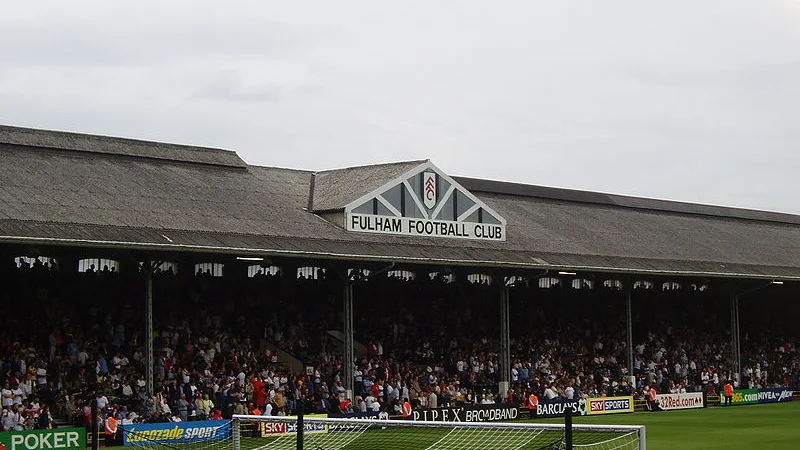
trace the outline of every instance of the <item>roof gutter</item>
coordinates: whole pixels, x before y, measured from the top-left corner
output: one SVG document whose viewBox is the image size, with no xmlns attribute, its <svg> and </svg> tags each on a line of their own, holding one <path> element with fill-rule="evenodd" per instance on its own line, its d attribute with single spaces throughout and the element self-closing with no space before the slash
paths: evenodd
<svg viewBox="0 0 800 450">
<path fill-rule="evenodd" d="M 204 246 L 170 243 L 147 243 L 58 238 L 25 237 L 19 236 L 0 236 L 0 243 L 79 246 L 100 248 L 111 247 L 143 250 L 170 251 L 182 251 L 214 253 L 256 254 L 277 257 L 309 258 L 335 260 L 353 260 L 419 264 L 445 264 L 463 266 L 476 266 L 525 270 L 566 270 L 584 272 L 604 272 L 625 274 L 675 276 L 695 276 L 719 278 L 737 278 L 767 280 L 800 281 L 800 276 L 727 272 L 664 270 L 652 270 L 623 267 L 581 266 L 560 266 L 549 264 L 524 263 L 505 261 L 451 259 L 435 258 L 420 258 L 400 256 L 381 256 L 360 254 L 271 249 L 245 248 L 217 246 Z"/>
</svg>

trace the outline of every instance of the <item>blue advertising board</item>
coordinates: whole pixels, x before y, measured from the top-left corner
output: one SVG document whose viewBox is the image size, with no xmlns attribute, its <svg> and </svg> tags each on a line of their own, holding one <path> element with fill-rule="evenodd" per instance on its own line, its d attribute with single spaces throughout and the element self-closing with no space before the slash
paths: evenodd
<svg viewBox="0 0 800 450">
<path fill-rule="evenodd" d="M 217 421 L 207 421 L 143 424 L 124 425 L 123 430 L 123 445 L 128 446 L 159 443 L 187 443 L 228 439 L 231 435 L 231 420 L 219 420 Z"/>
<path fill-rule="evenodd" d="M 790 388 L 782 387 L 780 388 L 773 388 L 759 389 L 758 392 L 757 403 L 772 403 L 792 401 L 793 399 L 793 390 Z"/>
</svg>

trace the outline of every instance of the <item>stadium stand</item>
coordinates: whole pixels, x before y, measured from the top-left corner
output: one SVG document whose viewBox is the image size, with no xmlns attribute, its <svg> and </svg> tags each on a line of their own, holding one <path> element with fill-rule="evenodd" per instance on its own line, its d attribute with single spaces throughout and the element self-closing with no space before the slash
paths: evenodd
<svg viewBox="0 0 800 450">
<path fill-rule="evenodd" d="M 14 397 L 6 409 L 20 409 L 19 427 L 35 428 L 43 414 L 85 425 L 89 417 L 88 400 L 100 397 L 104 413 L 116 415 L 122 423 L 201 419 L 255 411 L 289 416 L 301 400 L 308 411 L 379 410 L 399 415 L 402 398 L 410 398 L 415 409 L 469 403 L 513 403 L 523 407 L 529 393 L 546 397 L 633 395 L 642 399 L 642 389 L 655 385 L 660 393 L 705 390 L 714 394 L 729 376 L 724 321 L 717 316 L 725 311 L 725 300 L 708 291 L 643 290 L 636 301 L 669 306 L 654 311 L 644 303 L 636 317 L 636 386 L 627 385 L 620 291 L 612 288 L 581 289 L 521 287 L 513 292 L 514 321 L 512 385 L 508 397 L 500 397 L 497 390 L 499 368 L 496 313 L 491 312 L 491 286 L 483 283 L 449 282 L 440 278 L 404 279 L 388 275 L 358 283 L 357 331 L 366 351 L 359 358 L 357 377 L 359 389 L 352 403 L 344 401 L 341 354 L 327 331 L 337 325 L 338 300 L 327 291 L 327 278 L 282 280 L 283 276 L 257 274 L 243 283 L 201 273 L 175 274 L 171 269 L 156 273 L 157 309 L 156 371 L 158 387 L 155 397 L 145 395 L 141 328 L 128 326 L 144 320 L 136 305 L 142 288 L 139 274 L 105 268 L 70 274 L 54 261 L 37 259 L 30 264 L 20 258 L 6 264 L 4 302 L 17 305 L 4 311 L 0 342 L 3 382 Z M 800 375 L 800 356 L 796 341 L 778 337 L 787 329 L 759 321 L 750 325 L 759 332 L 746 338 L 747 386 L 797 385 Z M 300 360 L 305 370 L 294 372 L 266 346 L 267 342 Z"/>
<path fill-rule="evenodd" d="M 428 161 L 411 161 L 317 172 L 247 165 L 232 151 L 0 126 L 0 272 L 2 276 L 0 354 L 4 429 L 46 427 L 65 420 L 83 425 L 92 420 L 88 403 L 97 398 L 102 413 L 126 422 L 186 421 L 250 412 L 290 415 L 302 401 L 307 411 L 377 410 L 400 414 L 400 401 L 408 397 L 417 409 L 461 403 L 525 403 L 532 392 L 541 398 L 632 394 L 640 400 L 651 386 L 659 392 L 703 391 L 713 393 L 735 374 L 732 294 L 751 292 L 737 301 L 741 320 L 741 386 L 800 385 L 797 282 L 800 278 L 800 216 L 446 176 Z M 447 221 L 503 231 L 503 238 L 463 239 L 396 233 L 362 233 L 347 229 L 345 220 L 354 215 L 417 219 L 422 210 L 447 214 Z M 357 343 L 354 398 L 344 400 L 345 376 L 343 274 L 356 269 L 353 286 L 354 333 Z M 145 286 L 146 260 L 160 262 L 152 276 L 155 392 L 148 394 Z M 500 285 L 518 278 L 508 289 L 510 341 L 501 339 Z M 428 174 L 442 188 L 435 207 L 423 205 L 419 195 Z M 632 347 L 627 345 L 626 293 L 632 297 Z M 787 281 L 781 290 L 753 290 L 769 280 Z M 251 274 L 248 259 L 265 261 Z M 503 376 L 510 382 L 507 394 L 501 395 Z M 633 348 L 633 374 L 626 358 Z"/>
</svg>

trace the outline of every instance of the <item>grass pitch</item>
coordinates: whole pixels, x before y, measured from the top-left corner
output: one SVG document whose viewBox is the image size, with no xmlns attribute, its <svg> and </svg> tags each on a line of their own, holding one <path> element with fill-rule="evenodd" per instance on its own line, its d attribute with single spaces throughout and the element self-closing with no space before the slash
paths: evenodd
<svg viewBox="0 0 800 450">
<path fill-rule="evenodd" d="M 771 450 L 800 449 L 800 401 L 779 404 L 708 408 L 702 409 L 651 413 L 647 412 L 598 416 L 575 417 L 574 422 L 580 424 L 645 425 L 647 433 L 647 449 L 652 450 L 701 450 L 712 450 L 717 449 L 734 450 L 767 449 Z M 408 448 L 427 448 L 430 442 L 424 445 L 403 440 L 391 430 L 387 430 L 370 448 L 389 448 L 401 450 Z M 178 448 L 189 450 L 225 450 L 230 448 L 229 442 L 217 442 L 173 446 L 147 445 L 139 448 L 159 450 Z M 263 448 L 264 440 L 246 442 L 243 438 L 243 448 Z M 552 419 L 537 422 L 558 423 L 564 420 Z M 112 447 L 108 450 L 132 449 L 130 447 Z"/>
<path fill-rule="evenodd" d="M 800 449 L 800 401 L 775 404 L 749 405 L 727 407 L 715 407 L 693 410 L 669 411 L 651 413 L 647 412 L 613 415 L 575 417 L 575 423 L 613 424 L 622 425 L 646 425 L 648 450 L 695 449 L 711 450 L 715 449 L 736 450 L 767 449 L 771 450 Z"/>
</svg>

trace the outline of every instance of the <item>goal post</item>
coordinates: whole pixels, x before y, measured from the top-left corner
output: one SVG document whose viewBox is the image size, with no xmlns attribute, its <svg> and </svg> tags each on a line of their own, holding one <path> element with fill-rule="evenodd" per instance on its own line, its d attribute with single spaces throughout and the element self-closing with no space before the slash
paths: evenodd
<svg viewBox="0 0 800 450">
<path fill-rule="evenodd" d="M 566 428 L 564 424 L 482 422 L 478 423 L 413 421 L 409 420 L 330 418 L 322 416 L 306 415 L 302 418 L 303 430 L 298 434 L 298 416 L 267 416 L 233 415 L 231 450 L 371 450 L 383 448 L 405 450 L 502 450 L 567 449 Z M 572 424 L 572 445 L 573 449 L 600 450 L 646 450 L 645 426 Z"/>
</svg>

